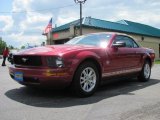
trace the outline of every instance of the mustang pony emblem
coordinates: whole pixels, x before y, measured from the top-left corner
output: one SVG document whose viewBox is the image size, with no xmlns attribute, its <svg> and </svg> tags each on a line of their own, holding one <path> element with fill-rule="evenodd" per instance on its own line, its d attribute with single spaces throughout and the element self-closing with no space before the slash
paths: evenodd
<svg viewBox="0 0 160 120">
<path fill-rule="evenodd" d="M 22 61 L 25 62 L 29 59 L 26 58 L 22 58 Z"/>
</svg>

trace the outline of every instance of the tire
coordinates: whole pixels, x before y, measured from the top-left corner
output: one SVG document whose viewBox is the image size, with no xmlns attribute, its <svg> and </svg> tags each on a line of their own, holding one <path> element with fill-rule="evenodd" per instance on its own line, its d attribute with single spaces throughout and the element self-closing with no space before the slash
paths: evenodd
<svg viewBox="0 0 160 120">
<path fill-rule="evenodd" d="M 145 61 L 145 62 L 139 76 L 138 75 L 138 80 L 142 82 L 146 82 L 149 81 L 151 73 L 151 66 L 149 61 Z"/>
<path fill-rule="evenodd" d="M 71 89 L 74 94 L 80 97 L 88 97 L 94 94 L 98 86 L 99 82 L 99 73 L 97 68 L 95 64 L 89 61 L 82 63 L 78 68 L 75 73 L 73 81 L 71 87 L 73 89 Z"/>
</svg>

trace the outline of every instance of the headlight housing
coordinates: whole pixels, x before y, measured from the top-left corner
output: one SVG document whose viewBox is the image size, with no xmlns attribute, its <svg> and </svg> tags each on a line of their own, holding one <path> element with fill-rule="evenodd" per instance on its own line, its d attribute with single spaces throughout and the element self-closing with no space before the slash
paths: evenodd
<svg viewBox="0 0 160 120">
<path fill-rule="evenodd" d="M 46 58 L 47 62 L 47 65 L 50 67 L 58 67 L 59 68 L 64 67 L 64 63 L 62 58 L 61 57 L 51 56 L 47 56 L 47 60 Z"/>
</svg>

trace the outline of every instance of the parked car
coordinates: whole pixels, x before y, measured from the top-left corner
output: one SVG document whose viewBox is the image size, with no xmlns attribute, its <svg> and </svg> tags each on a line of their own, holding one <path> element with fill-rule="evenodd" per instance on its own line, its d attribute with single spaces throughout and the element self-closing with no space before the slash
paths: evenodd
<svg viewBox="0 0 160 120">
<path fill-rule="evenodd" d="M 96 90 L 100 83 L 108 79 L 105 78 L 133 77 L 137 77 L 139 81 L 147 82 L 150 78 L 151 72 L 151 67 L 153 66 L 155 55 L 154 51 L 151 49 L 142 47 L 131 37 L 125 34 L 115 33 L 98 33 L 83 35 L 72 39 L 63 45 L 53 45 L 28 49 L 21 52 L 16 53 L 13 57 L 13 64 L 9 68 L 9 73 L 12 78 L 21 84 L 28 86 L 29 85 L 39 86 L 43 87 L 60 88 L 70 86 L 72 90 L 77 95 L 83 97 L 89 96 L 93 94 Z"/>
</svg>

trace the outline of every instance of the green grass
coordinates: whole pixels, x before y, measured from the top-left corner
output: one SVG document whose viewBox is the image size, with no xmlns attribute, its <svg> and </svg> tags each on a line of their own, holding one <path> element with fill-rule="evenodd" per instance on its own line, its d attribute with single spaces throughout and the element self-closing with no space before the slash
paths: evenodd
<svg viewBox="0 0 160 120">
<path fill-rule="evenodd" d="M 160 60 L 156 60 L 155 63 L 156 64 L 160 64 Z"/>
</svg>

